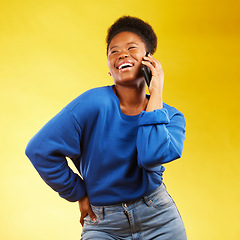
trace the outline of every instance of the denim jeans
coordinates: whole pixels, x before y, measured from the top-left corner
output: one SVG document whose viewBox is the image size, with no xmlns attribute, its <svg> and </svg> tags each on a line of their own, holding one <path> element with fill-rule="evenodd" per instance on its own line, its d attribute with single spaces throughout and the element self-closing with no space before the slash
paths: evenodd
<svg viewBox="0 0 240 240">
<path fill-rule="evenodd" d="M 82 240 L 114 240 L 112 239 L 121 240 L 148 240 L 152 239 L 161 240 L 187 240 L 186 233 L 181 217 L 173 200 L 168 193 L 163 183 L 155 191 L 130 205 L 124 204 L 125 203 L 116 205 L 99 207 L 100 206 L 91 206 L 98 219 L 94 223 L 88 215 L 85 218 L 82 234 Z"/>
</svg>

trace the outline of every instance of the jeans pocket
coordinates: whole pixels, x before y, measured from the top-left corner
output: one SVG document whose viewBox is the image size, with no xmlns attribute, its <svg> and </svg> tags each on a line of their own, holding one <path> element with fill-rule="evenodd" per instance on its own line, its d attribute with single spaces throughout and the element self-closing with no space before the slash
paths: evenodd
<svg viewBox="0 0 240 240">
<path fill-rule="evenodd" d="M 88 214 L 85 218 L 84 216 L 84 224 L 91 225 L 97 225 L 99 222 L 99 218 L 96 219 L 96 221 L 92 221 L 89 215 Z"/>
<path fill-rule="evenodd" d="M 169 207 L 173 205 L 174 203 L 173 199 L 172 198 L 167 191 L 165 187 L 166 186 L 159 186 L 161 187 L 154 192 L 148 196 L 148 205 L 151 206 L 152 206 L 158 210 L 161 210 Z"/>
</svg>

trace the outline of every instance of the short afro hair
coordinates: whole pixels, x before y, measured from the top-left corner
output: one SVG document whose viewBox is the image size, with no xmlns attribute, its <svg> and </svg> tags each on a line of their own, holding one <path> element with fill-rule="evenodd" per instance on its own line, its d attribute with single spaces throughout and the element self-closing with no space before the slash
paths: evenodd
<svg viewBox="0 0 240 240">
<path fill-rule="evenodd" d="M 118 34 L 119 33 L 126 31 L 128 32 L 132 32 L 136 34 L 142 39 L 146 46 L 147 52 L 151 53 L 152 54 L 156 51 L 157 45 L 157 37 L 152 27 L 146 22 L 145 22 L 139 18 L 135 17 L 127 16 L 122 16 L 122 17 L 116 20 L 113 25 L 112 24 L 108 30 L 106 39 L 107 45 L 107 54 L 108 52 L 108 48 L 110 43 L 114 36 Z"/>
</svg>

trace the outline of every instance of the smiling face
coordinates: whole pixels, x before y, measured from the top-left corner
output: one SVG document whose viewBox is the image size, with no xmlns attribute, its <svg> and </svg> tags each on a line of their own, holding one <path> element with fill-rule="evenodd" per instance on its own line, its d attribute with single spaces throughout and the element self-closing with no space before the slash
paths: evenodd
<svg viewBox="0 0 240 240">
<path fill-rule="evenodd" d="M 108 52 L 108 63 L 109 69 L 115 83 L 116 84 L 126 84 L 135 83 L 138 81 L 144 81 L 141 71 L 141 66 L 143 58 L 146 54 L 146 48 L 145 44 L 142 40 L 137 34 L 130 32 L 122 32 L 114 36 L 109 45 Z"/>
</svg>

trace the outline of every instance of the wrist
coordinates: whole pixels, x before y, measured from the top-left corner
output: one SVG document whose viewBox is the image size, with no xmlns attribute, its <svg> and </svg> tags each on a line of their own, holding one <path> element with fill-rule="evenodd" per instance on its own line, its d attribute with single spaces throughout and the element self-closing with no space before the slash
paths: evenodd
<svg viewBox="0 0 240 240">
<path fill-rule="evenodd" d="M 158 109 L 162 109 L 163 107 L 162 94 L 150 94 L 150 98 L 146 109 L 147 112 L 152 111 Z"/>
<path fill-rule="evenodd" d="M 156 87 L 153 87 L 153 86 L 149 88 L 149 92 L 151 96 L 154 95 L 155 95 L 160 98 L 162 98 L 162 90 Z"/>
<path fill-rule="evenodd" d="M 158 89 L 151 89 L 150 93 L 149 91 L 150 95 L 150 99 L 151 99 L 155 102 L 161 103 L 163 98 L 162 95 L 162 91 Z"/>
</svg>

